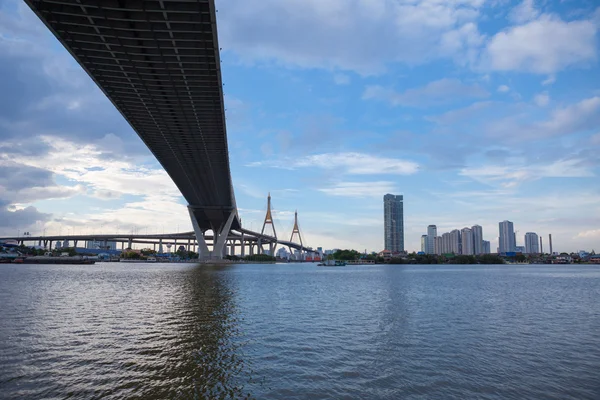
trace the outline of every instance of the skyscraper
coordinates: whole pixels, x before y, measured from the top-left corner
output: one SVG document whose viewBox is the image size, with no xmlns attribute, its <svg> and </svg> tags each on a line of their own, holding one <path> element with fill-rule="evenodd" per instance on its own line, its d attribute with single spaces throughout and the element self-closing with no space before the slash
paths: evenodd
<svg viewBox="0 0 600 400">
<path fill-rule="evenodd" d="M 421 238 L 421 252 L 426 253 L 427 247 L 427 235 L 422 235 Z"/>
<path fill-rule="evenodd" d="M 449 252 L 452 253 L 457 254 L 461 254 L 461 233 L 460 231 L 455 229 L 450 232 L 450 245 Z"/>
<path fill-rule="evenodd" d="M 490 254 L 491 252 L 491 250 L 490 241 L 483 240 L 483 254 Z"/>
<path fill-rule="evenodd" d="M 386 194 L 384 197 L 384 235 L 385 249 L 394 252 L 404 251 L 404 237 L 403 214 L 403 195 Z"/>
<path fill-rule="evenodd" d="M 525 235 L 524 239 L 525 247 L 525 253 L 530 254 L 536 254 L 540 253 L 539 246 L 539 242 L 538 235 L 535 233 L 531 232 L 527 232 Z"/>
<path fill-rule="evenodd" d="M 473 255 L 474 253 L 473 238 L 473 234 L 471 229 L 467 227 L 466 227 L 461 230 L 462 248 L 462 254 L 465 255 Z"/>
<path fill-rule="evenodd" d="M 482 254 L 484 253 L 483 248 L 483 238 L 482 227 L 478 225 L 474 225 L 471 229 L 473 237 L 473 254 L 477 255 Z"/>
<path fill-rule="evenodd" d="M 516 243 L 513 222 L 505 220 L 499 223 L 499 253 L 516 252 Z"/>
<path fill-rule="evenodd" d="M 427 229 L 427 242 L 426 251 L 424 251 L 428 254 L 435 254 L 434 244 L 435 238 L 437 235 L 437 229 L 436 225 L 429 225 Z"/>
</svg>

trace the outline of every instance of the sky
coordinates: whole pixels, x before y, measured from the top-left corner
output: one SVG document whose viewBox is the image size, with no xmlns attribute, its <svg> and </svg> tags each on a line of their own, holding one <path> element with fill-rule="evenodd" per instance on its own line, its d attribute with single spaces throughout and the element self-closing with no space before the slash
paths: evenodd
<svg viewBox="0 0 600 400">
<path fill-rule="evenodd" d="M 285 0 L 217 0 L 229 153 L 236 200 L 244 226 L 257 231 L 261 228 L 270 191 L 278 237 L 289 238 L 296 209 L 304 242 L 312 247 L 383 250 L 383 194 L 404 194 L 406 250 L 420 250 L 420 238 L 429 224 L 437 225 L 439 233 L 479 224 L 494 250 L 498 244 L 498 221 L 514 221 L 518 245 L 523 245 L 525 232 L 552 233 L 555 251 L 600 250 L 600 82 L 599 53 L 600 5 L 594 0 Z M 191 231 L 185 200 L 140 139 L 78 65 L 22 1 L 0 0 L 0 235 L 75 234 L 124 232 L 153 233 Z"/>
</svg>

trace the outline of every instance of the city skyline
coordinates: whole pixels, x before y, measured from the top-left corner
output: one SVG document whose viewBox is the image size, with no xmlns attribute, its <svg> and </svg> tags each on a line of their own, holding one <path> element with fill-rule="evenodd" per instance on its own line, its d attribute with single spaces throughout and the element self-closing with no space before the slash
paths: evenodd
<svg viewBox="0 0 600 400">
<path fill-rule="evenodd" d="M 263 223 L 267 192 L 272 194 L 276 227 L 282 237 L 290 237 L 296 208 L 306 244 L 331 248 L 384 249 L 381 195 L 388 193 L 405 193 L 405 250 L 419 250 L 423 229 L 434 220 L 440 233 L 476 223 L 489 233 L 497 229 L 498 220 L 506 218 L 546 238 L 552 231 L 555 252 L 600 248 L 600 190 L 596 184 L 599 171 L 600 131 L 598 6 L 568 2 L 439 2 L 439 12 L 444 18 L 432 19 L 428 1 L 352 3 L 356 12 L 344 13 L 353 7 L 336 2 L 281 3 L 237 0 L 219 3 L 219 32 L 232 179 L 243 224 L 255 229 Z M 165 172 L 120 115 L 35 15 L 19 0 L 5 0 L 0 6 L 0 234 L 139 231 L 172 232 L 192 230 L 185 202 Z M 308 20 L 314 28 L 306 39 L 317 45 L 308 46 L 293 33 L 304 30 Z M 497 235 L 488 236 L 493 251 L 498 247 Z M 332 15 L 344 15 L 346 24 L 336 24 Z M 250 24 L 257 35 L 246 35 Z M 269 14 L 255 11 L 268 6 Z M 564 193 L 578 193 L 567 200 Z"/>
</svg>

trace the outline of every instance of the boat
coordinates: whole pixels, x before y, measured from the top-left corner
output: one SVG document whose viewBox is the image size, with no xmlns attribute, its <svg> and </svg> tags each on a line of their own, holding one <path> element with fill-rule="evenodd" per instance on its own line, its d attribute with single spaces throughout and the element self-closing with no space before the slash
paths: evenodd
<svg viewBox="0 0 600 400">
<path fill-rule="evenodd" d="M 157 260 L 155 257 L 148 257 L 146 260 L 146 262 L 150 263 L 154 263 L 158 261 Z"/>
<path fill-rule="evenodd" d="M 327 260 L 322 263 L 316 265 L 319 266 L 324 266 L 333 267 L 342 266 L 346 266 L 346 262 L 341 260 Z"/>
</svg>

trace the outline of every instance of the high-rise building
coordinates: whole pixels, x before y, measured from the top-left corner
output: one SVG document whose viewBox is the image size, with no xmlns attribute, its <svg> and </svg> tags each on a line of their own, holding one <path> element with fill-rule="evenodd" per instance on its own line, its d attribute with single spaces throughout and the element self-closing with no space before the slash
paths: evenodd
<svg viewBox="0 0 600 400">
<path fill-rule="evenodd" d="M 483 254 L 483 238 L 482 227 L 478 225 L 474 225 L 471 229 L 473 237 L 473 254 Z"/>
<path fill-rule="evenodd" d="M 462 253 L 460 254 L 467 255 L 473 255 L 474 253 L 473 238 L 473 234 L 471 229 L 467 227 L 466 227 L 461 230 L 462 248 Z"/>
<path fill-rule="evenodd" d="M 490 241 L 483 240 L 483 254 L 490 254 L 491 252 L 491 250 Z"/>
<path fill-rule="evenodd" d="M 442 254 L 447 254 L 453 252 L 451 251 L 450 240 L 450 233 L 446 233 L 442 234 L 442 248 L 441 250 Z"/>
<path fill-rule="evenodd" d="M 427 249 L 427 235 L 422 235 L 421 238 L 421 252 L 426 253 Z"/>
<path fill-rule="evenodd" d="M 462 240 L 460 231 L 455 229 L 450 232 L 450 242 L 449 253 L 459 254 L 463 254 L 461 252 L 461 244 Z"/>
<path fill-rule="evenodd" d="M 513 222 L 505 220 L 499 223 L 499 253 L 516 252 L 516 243 Z"/>
<path fill-rule="evenodd" d="M 442 253 L 442 237 L 438 236 L 437 235 L 434 239 L 434 254 L 439 255 L 443 254 Z"/>
<path fill-rule="evenodd" d="M 429 225 L 427 229 L 427 242 L 426 251 L 424 251 L 428 254 L 435 254 L 434 243 L 435 238 L 437 235 L 437 229 L 436 225 Z"/>
<path fill-rule="evenodd" d="M 404 236 L 403 213 L 403 195 L 386 194 L 384 197 L 384 233 L 385 249 L 394 252 L 400 252 L 404 251 Z"/>
<path fill-rule="evenodd" d="M 537 234 L 533 232 L 527 232 L 524 237 L 525 249 L 525 253 L 530 254 L 536 254 L 540 253 L 539 246 L 539 238 Z"/>
</svg>

